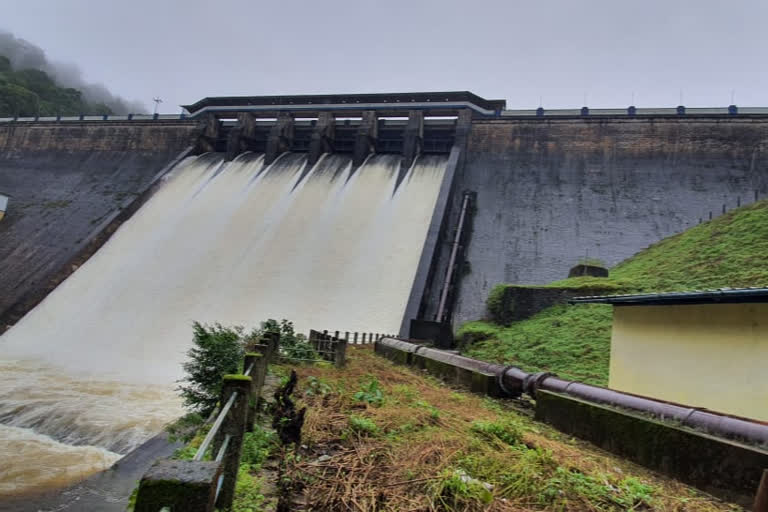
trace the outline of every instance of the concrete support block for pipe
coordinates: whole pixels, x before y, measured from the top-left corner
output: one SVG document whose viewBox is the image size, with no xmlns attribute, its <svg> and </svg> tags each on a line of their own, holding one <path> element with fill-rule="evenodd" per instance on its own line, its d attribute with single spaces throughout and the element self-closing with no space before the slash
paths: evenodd
<svg viewBox="0 0 768 512">
<path fill-rule="evenodd" d="M 764 468 L 768 467 L 768 450 L 726 440 L 673 424 L 615 408 L 582 400 L 565 394 L 539 390 L 536 396 L 536 419 L 550 424 L 559 430 L 588 441 L 606 450 L 677 479 L 729 501 L 748 507 L 752 505 Z"/>
</svg>

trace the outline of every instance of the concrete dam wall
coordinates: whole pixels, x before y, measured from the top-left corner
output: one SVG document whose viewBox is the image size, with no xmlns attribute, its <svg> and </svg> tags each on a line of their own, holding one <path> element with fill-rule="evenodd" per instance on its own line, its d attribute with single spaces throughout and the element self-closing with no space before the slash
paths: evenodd
<svg viewBox="0 0 768 512">
<path fill-rule="evenodd" d="M 0 327 L 0 333 L 6 325 L 14 323 L 52 289 L 91 253 L 87 246 L 97 234 L 103 232 L 117 213 L 131 204 L 148 186 L 158 172 L 186 147 L 194 143 L 197 124 L 193 122 L 109 122 L 44 123 L 0 123 L 0 193 L 10 196 L 10 206 L 0 226 Z"/>
<path fill-rule="evenodd" d="M 0 340 L 0 452 L 25 454 L 13 465 L 24 465 L 29 488 L 18 488 L 16 475 L 0 473 L 0 496 L 69 482 L 106 465 L 156 432 L 181 412 L 173 389 L 195 320 L 252 326 L 267 317 L 293 319 L 301 332 L 310 328 L 409 333 L 410 319 L 435 320 L 441 296 L 452 325 L 483 316 L 487 294 L 497 282 L 542 283 L 563 278 L 580 257 L 598 258 L 611 265 L 653 243 L 719 213 L 768 194 L 768 115 L 711 115 L 641 114 L 516 116 L 503 111 L 504 103 L 461 92 L 347 96 L 207 98 L 189 107 L 189 119 L 0 122 L 0 193 L 12 197 L 0 230 L 0 324 L 15 324 Z M 78 452 L 84 461 L 77 474 L 67 471 Z M 455 236 L 462 210 L 466 213 L 464 236 Z"/>
<path fill-rule="evenodd" d="M 455 190 L 473 190 L 477 194 L 475 215 L 466 255 L 470 267 L 461 280 L 453 321 L 454 325 L 484 316 L 484 302 L 491 288 L 498 283 L 542 284 L 567 277 L 569 268 L 584 256 L 601 259 L 611 266 L 663 238 L 682 231 L 727 209 L 768 195 L 768 121 L 764 118 L 676 118 L 672 116 L 632 119 L 625 116 L 607 119 L 531 119 L 477 120 L 473 121 L 465 164 L 454 185 Z M 455 198 L 451 215 L 454 220 L 459 205 Z M 433 311 L 436 300 L 432 294 L 427 312 Z"/>
</svg>

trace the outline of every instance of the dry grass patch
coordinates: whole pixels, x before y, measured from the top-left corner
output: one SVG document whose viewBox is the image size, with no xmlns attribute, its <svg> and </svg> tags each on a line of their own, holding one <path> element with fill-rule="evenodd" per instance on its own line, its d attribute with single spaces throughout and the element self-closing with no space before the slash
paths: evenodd
<svg viewBox="0 0 768 512">
<path fill-rule="evenodd" d="M 739 509 L 563 435 L 511 409 L 504 401 L 496 401 L 455 390 L 422 373 L 396 365 L 373 354 L 370 347 L 349 347 L 347 368 L 299 367 L 299 397 L 308 407 L 303 436 L 305 447 L 289 457 L 288 474 L 297 489 L 302 489 L 308 510 L 401 511 L 595 511 L 652 510 L 682 512 L 709 512 Z"/>
</svg>

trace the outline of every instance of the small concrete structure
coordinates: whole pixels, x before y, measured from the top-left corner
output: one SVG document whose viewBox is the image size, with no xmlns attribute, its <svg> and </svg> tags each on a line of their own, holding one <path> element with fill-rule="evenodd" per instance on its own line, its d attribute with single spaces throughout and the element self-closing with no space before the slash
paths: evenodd
<svg viewBox="0 0 768 512">
<path fill-rule="evenodd" d="M 1 194 L 0 195 L 0 219 L 1 221 L 4 217 L 8 207 L 8 196 Z"/>
<path fill-rule="evenodd" d="M 612 334 L 609 387 L 621 391 L 704 408 L 768 422 L 768 374 L 765 370 L 765 362 L 768 358 L 768 287 L 763 289 L 719 290 L 702 292 L 592 297 L 575 298 L 571 303 L 606 303 L 615 305 Z"/>
</svg>

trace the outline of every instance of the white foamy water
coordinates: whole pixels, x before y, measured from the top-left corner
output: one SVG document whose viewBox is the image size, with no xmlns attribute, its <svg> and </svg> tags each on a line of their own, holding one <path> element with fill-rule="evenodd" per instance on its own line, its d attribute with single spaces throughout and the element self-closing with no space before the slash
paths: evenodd
<svg viewBox="0 0 768 512">
<path fill-rule="evenodd" d="M 447 160 L 443 157 L 422 157 L 395 191 L 400 158 L 396 156 L 375 156 L 353 174 L 348 157 L 327 155 L 310 169 L 300 155 L 286 154 L 266 168 L 260 155 L 247 154 L 228 164 L 213 154 L 186 159 L 167 178 L 160 190 L 86 263 L 0 339 L 0 423 L 9 427 L 0 430 L 0 453 L 6 452 L 22 430 L 33 436 L 50 436 L 52 453 L 64 446 L 81 451 L 96 447 L 124 453 L 143 442 L 182 412 L 173 390 L 181 372 L 180 365 L 191 342 L 192 321 L 253 326 L 267 318 L 290 318 L 301 333 L 311 328 L 336 328 L 353 331 L 396 332 L 402 319 Z M 18 475 L 0 474 L 0 493 L 8 492 L 8 478 L 18 482 Z M 50 481 L 41 475 L 38 486 Z M 92 471 L 104 467 L 93 461 Z M 33 480 L 36 472 L 23 470 Z"/>
</svg>

